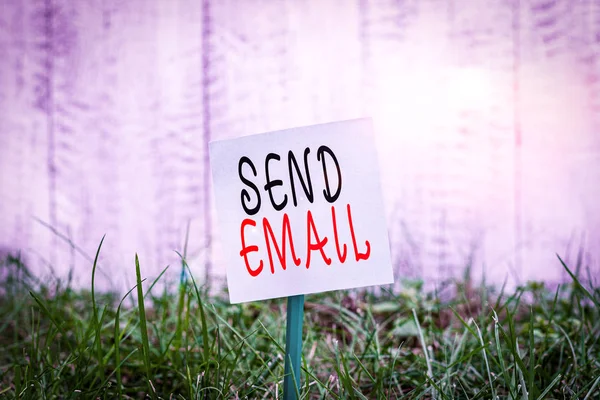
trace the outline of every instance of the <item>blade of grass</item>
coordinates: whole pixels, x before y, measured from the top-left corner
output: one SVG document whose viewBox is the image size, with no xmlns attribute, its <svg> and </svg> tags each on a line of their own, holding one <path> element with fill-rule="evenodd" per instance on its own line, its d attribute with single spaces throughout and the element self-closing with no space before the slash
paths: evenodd
<svg viewBox="0 0 600 400">
<path fill-rule="evenodd" d="M 554 325 L 561 331 L 567 342 L 571 351 L 571 353 L 573 357 L 573 361 L 576 371 L 578 368 L 578 363 L 574 346 L 567 333 L 563 328 L 563 327 L 555 323 Z"/>
<path fill-rule="evenodd" d="M 121 399 L 122 397 L 122 379 L 121 370 L 120 347 L 121 336 L 120 329 L 120 313 L 122 305 L 124 301 L 131 293 L 131 292 L 137 288 L 137 284 L 129 290 L 122 298 L 117 308 L 115 317 L 114 330 L 114 337 L 115 359 L 115 363 L 116 367 L 115 370 L 117 382 L 117 388 L 118 398 Z"/>
<path fill-rule="evenodd" d="M 415 310 L 413 307 L 412 311 L 416 325 L 418 333 L 421 343 L 425 358 L 427 367 L 427 376 L 429 380 L 433 381 L 433 373 L 429 356 L 426 343 L 424 338 L 420 323 Z M 432 393 L 432 398 L 435 400 L 437 396 L 435 389 Z"/>
<path fill-rule="evenodd" d="M 21 378 L 22 380 L 21 373 L 21 366 L 19 365 L 14 366 L 15 372 L 15 376 L 14 380 L 15 388 L 15 398 L 19 399 L 21 390 L 22 383 Z"/>
<path fill-rule="evenodd" d="M 478 336 L 476 332 L 471 328 L 470 323 L 467 323 L 457 311 L 452 307 L 450 307 L 450 308 L 453 313 L 459 320 L 464 327 L 475 337 L 477 337 Z"/>
<path fill-rule="evenodd" d="M 542 400 L 546 398 L 546 396 L 554 387 L 560 380 L 562 376 L 561 374 L 558 374 L 553 380 L 544 390 L 537 398 L 537 400 Z"/>
<path fill-rule="evenodd" d="M 341 383 L 346 395 L 351 399 L 355 399 L 355 395 L 351 379 L 348 375 L 348 368 L 344 358 L 343 353 L 339 348 L 339 343 L 337 339 L 334 339 L 334 351 L 336 362 L 336 366 L 334 366 L 338 377 L 338 379 Z"/>
<path fill-rule="evenodd" d="M 96 357 L 98 364 L 98 368 L 96 368 L 96 379 L 101 379 L 104 374 L 104 367 L 101 334 L 101 322 L 98 315 L 98 307 L 96 302 L 95 287 L 95 279 L 99 256 L 105 236 L 103 235 L 95 255 L 92 268 L 91 285 L 91 291 L 93 316 L 93 322 L 91 326 L 94 332 L 94 337 Z"/>
<path fill-rule="evenodd" d="M 529 367 L 528 386 L 530 389 L 529 398 L 537 396 L 538 392 L 534 390 L 537 388 L 534 385 L 535 356 L 534 335 L 534 316 L 533 309 L 534 308 L 530 307 L 529 334 Z"/>
<path fill-rule="evenodd" d="M 482 348 L 482 353 L 484 360 L 488 377 L 489 384 L 493 400 L 494 399 L 496 398 L 496 393 L 493 384 L 492 377 L 487 356 L 487 349 L 482 336 L 481 331 L 479 327 L 475 321 L 473 321 L 477 331 L 479 340 L 481 344 Z"/>
<path fill-rule="evenodd" d="M 571 271 L 565 263 L 558 254 L 556 254 L 558 258 L 562 265 L 571 277 L 573 280 L 577 288 L 584 293 L 586 297 L 587 297 L 594 303 L 596 307 L 600 310 L 600 303 L 580 282 L 576 276 Z"/>
<path fill-rule="evenodd" d="M 366 374 L 369 379 L 372 383 L 376 383 L 376 380 L 371 374 L 358 357 L 354 352 L 353 354 L 352 354 L 357 363 L 357 364 Z"/>
<path fill-rule="evenodd" d="M 392 381 L 396 379 L 395 378 L 393 373 L 395 369 L 395 366 L 401 350 L 403 343 L 401 343 L 398 347 L 396 352 L 393 356 L 392 363 L 391 367 L 389 371 L 388 394 L 391 393 L 392 387 Z"/>
<path fill-rule="evenodd" d="M 149 391 L 153 399 L 156 400 L 156 394 L 151 382 L 151 371 L 150 352 L 148 334 L 147 330 L 146 317 L 142 284 L 141 274 L 138 255 L 135 255 L 136 274 L 138 302 L 138 310 L 140 321 L 140 327 L 142 342 L 143 358 Z"/>
<path fill-rule="evenodd" d="M 54 325 L 65 339 L 70 351 L 74 350 L 68 338 L 67 332 L 63 328 L 61 324 L 60 324 L 41 299 L 36 294 L 31 291 L 28 291 L 38 305 L 43 313 L 47 316 Z M 36 356 L 38 353 L 38 349 L 34 349 Z M 39 335 L 37 339 L 39 340 Z"/>
<path fill-rule="evenodd" d="M 148 288 L 144 294 L 144 299 L 146 299 L 151 293 L 153 289 L 158 282 L 170 267 L 168 264 L 161 272 L 153 281 Z M 145 281 L 146 280 L 145 278 L 141 281 Z"/>
<path fill-rule="evenodd" d="M 496 345 L 496 349 L 498 354 L 498 357 L 505 383 L 508 385 L 509 394 L 513 400 L 516 399 L 516 392 L 514 388 L 511 384 L 511 381 L 508 375 L 508 371 L 505 363 L 502 351 L 502 347 L 500 343 L 499 333 L 499 329 L 502 329 L 499 322 L 498 317 L 495 310 L 492 310 L 494 315 L 493 314 L 494 324 L 494 333 Z"/>
<path fill-rule="evenodd" d="M 181 257 L 182 261 L 181 269 L 180 278 L 180 286 L 183 286 L 185 284 L 186 276 L 186 267 L 187 263 L 182 260 L 187 260 L 187 253 L 189 237 L 190 227 L 191 222 L 188 218 L 186 229 L 186 231 L 184 243 L 183 256 Z"/>
<path fill-rule="evenodd" d="M 507 320 L 509 327 L 509 336 L 505 337 L 505 339 L 511 351 L 516 364 L 516 370 L 520 375 L 521 382 L 523 387 L 524 393 L 531 391 L 531 388 L 527 388 L 525 378 L 528 382 L 528 369 L 524 363 L 519 351 L 518 339 L 516 334 L 516 330 L 514 324 L 514 317 L 508 308 L 506 309 L 507 315 Z M 504 333 L 503 329 L 501 332 Z"/>
<path fill-rule="evenodd" d="M 174 347 L 177 349 L 181 348 L 183 335 L 183 313 L 185 302 L 185 297 L 187 293 L 186 282 L 186 262 L 190 227 L 190 221 L 188 218 L 184 243 L 183 256 L 180 255 L 182 261 L 181 264 L 180 280 L 179 285 L 179 295 L 177 311 L 177 322 L 174 343 Z M 174 362 L 178 362 L 179 359 Z"/>
<path fill-rule="evenodd" d="M 200 313 L 201 322 L 202 326 L 203 356 L 207 369 L 204 373 L 209 374 L 209 361 L 211 353 L 210 350 L 210 346 L 208 334 L 208 328 L 206 320 L 206 316 L 204 308 L 204 303 L 201 295 L 197 285 L 190 268 L 185 259 L 181 254 L 176 251 L 176 254 L 178 254 L 182 260 L 189 272 L 189 275 L 193 285 L 197 300 Z"/>
<path fill-rule="evenodd" d="M 583 400 L 588 400 L 593 393 L 594 395 L 594 391 L 600 382 L 600 376 L 598 376 L 595 381 L 593 385 L 588 392 Z"/>
</svg>

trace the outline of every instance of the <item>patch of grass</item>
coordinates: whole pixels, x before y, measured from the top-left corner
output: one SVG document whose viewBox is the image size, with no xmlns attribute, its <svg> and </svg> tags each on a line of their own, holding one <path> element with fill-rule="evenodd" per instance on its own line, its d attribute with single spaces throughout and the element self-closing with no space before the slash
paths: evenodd
<svg viewBox="0 0 600 400">
<path fill-rule="evenodd" d="M 586 286 L 564 263 L 573 281 L 551 291 L 538 282 L 519 288 L 511 295 L 486 287 L 473 288 L 469 281 L 452 284 L 456 294 L 446 301 L 422 289 L 422 282 L 406 282 L 402 291 L 342 291 L 306 296 L 301 397 L 309 399 L 493 399 L 600 399 L 600 289 Z M 181 279 L 181 286 L 171 292 L 153 293 L 151 285 L 143 280 L 143 264 L 136 258 L 137 283 L 123 299 L 111 293 L 46 286 L 31 276 L 17 256 L 1 261 L 0 310 L 0 398 L 41 399 L 68 399 L 159 398 L 163 399 L 280 398 L 284 381 L 285 299 L 230 306 L 225 293 L 210 295 L 192 279 Z M 124 299 L 135 295 L 137 302 L 126 303 Z"/>
</svg>

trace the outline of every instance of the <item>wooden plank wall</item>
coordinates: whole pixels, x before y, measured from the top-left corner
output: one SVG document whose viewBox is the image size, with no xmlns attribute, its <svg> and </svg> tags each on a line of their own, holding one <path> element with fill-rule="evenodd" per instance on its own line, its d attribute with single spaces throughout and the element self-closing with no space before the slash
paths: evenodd
<svg viewBox="0 0 600 400">
<path fill-rule="evenodd" d="M 207 141 L 290 127 L 365 116 L 375 118 L 393 256 L 399 275 L 438 280 L 460 275 L 471 261 L 474 275 L 498 282 L 543 279 L 553 283 L 566 278 L 553 255 L 558 252 L 574 263 L 581 246 L 584 265 L 600 272 L 600 75 L 600 3 L 592 0 L 494 0 L 485 2 L 450 0 L 307 0 L 301 1 L 163 0 L 0 0 L 0 252 L 20 250 L 41 275 L 71 276 L 77 284 L 89 285 L 90 262 L 104 234 L 101 285 L 122 288 L 133 284 L 133 257 L 137 251 L 148 276 L 155 276 L 170 263 L 172 278 L 179 274 L 178 258 L 174 250 L 182 251 L 188 223 L 190 264 L 200 280 L 224 276 L 207 165 Z"/>
</svg>

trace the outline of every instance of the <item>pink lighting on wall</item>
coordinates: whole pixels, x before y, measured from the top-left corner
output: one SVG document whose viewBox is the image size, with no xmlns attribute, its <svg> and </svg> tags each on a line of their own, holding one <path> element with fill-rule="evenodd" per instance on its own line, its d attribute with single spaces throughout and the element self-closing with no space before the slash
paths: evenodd
<svg viewBox="0 0 600 400">
<path fill-rule="evenodd" d="M 167 265 L 180 265 L 175 250 L 181 251 L 189 223 L 189 263 L 199 278 L 224 276 L 205 151 L 208 141 L 286 128 L 367 116 L 374 120 L 392 252 L 398 276 L 426 277 L 430 282 L 460 275 L 470 259 L 475 275 L 491 281 L 521 283 L 528 279 L 563 280 L 564 274 L 554 254 L 559 252 L 571 263 L 582 248 L 584 264 L 597 272 L 600 267 L 600 157 L 600 23 L 600 3 L 589 1 L 543 3 L 494 1 L 283 1 L 149 0 L 29 1 L 1 1 L 0 22 L 0 249 L 21 250 L 40 275 L 66 276 L 72 268 L 79 284 L 89 285 L 89 261 L 35 219 L 50 223 L 88 255 L 94 253 L 102 235 L 107 235 L 102 256 L 103 283 L 123 288 L 134 281 L 133 256 L 137 251 L 149 275 L 156 275 Z M 515 255 L 522 256 L 522 265 L 516 266 Z M 516 131 L 522 139 L 517 151 Z"/>
</svg>

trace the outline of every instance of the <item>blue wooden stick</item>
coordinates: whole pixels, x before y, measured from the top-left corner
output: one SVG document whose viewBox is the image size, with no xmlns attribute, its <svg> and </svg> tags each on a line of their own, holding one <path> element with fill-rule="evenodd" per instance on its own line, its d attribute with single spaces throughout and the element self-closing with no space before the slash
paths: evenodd
<svg viewBox="0 0 600 400">
<path fill-rule="evenodd" d="M 287 307 L 286 346 L 285 360 L 284 393 L 284 400 L 297 400 L 297 390 L 300 391 L 300 372 L 302 349 L 302 333 L 303 321 L 304 295 L 288 296 Z"/>
</svg>

